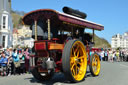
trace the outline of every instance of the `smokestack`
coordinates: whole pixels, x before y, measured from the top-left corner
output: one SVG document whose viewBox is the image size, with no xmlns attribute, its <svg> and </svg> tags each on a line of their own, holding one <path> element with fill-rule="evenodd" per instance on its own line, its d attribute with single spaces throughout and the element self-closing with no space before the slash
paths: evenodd
<svg viewBox="0 0 128 85">
<path fill-rule="evenodd" d="M 63 7 L 63 12 L 77 17 L 85 19 L 87 16 L 87 14 L 79 11 L 80 10 L 76 10 L 68 7 Z"/>
</svg>

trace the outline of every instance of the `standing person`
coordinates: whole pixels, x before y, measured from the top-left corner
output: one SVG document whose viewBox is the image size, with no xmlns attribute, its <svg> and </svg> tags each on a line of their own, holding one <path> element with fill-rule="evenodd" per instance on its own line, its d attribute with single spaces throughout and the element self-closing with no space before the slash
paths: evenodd
<svg viewBox="0 0 128 85">
<path fill-rule="evenodd" d="M 18 45 L 17 51 L 19 58 L 20 65 L 19 70 L 20 71 L 19 74 L 21 73 L 23 69 L 22 70 L 23 64 L 22 55 L 23 57 L 22 48 L 19 46 Z"/>
<path fill-rule="evenodd" d="M 8 47 L 5 53 L 5 54 L 8 59 L 7 68 L 8 66 L 7 70 L 8 68 L 8 74 L 7 72 L 8 76 L 11 75 L 11 69 L 12 65 L 11 67 L 12 63 L 12 47 L 9 48 Z"/>
<path fill-rule="evenodd" d="M 6 56 L 7 54 L 9 63 L 7 64 L 9 64 L 12 59 L 12 55 L 13 51 L 12 52 L 12 48 L 11 46 L 8 50 L 7 48 Z"/>
<path fill-rule="evenodd" d="M 117 50 L 116 53 L 117 60 L 119 63 L 120 59 L 119 54 L 119 50 Z"/>
<path fill-rule="evenodd" d="M 113 61 L 116 61 L 116 57 L 115 52 L 114 50 L 112 55 L 113 57 Z"/>
<path fill-rule="evenodd" d="M 11 46 L 9 49 L 9 54 L 8 63 L 9 61 L 8 66 L 9 66 L 8 69 L 8 76 L 10 76 L 13 72 L 13 61 L 12 56 L 13 50 Z"/>
<path fill-rule="evenodd" d="M 8 47 L 5 52 L 6 59 L 7 58 L 11 57 L 10 56 L 10 52 Z"/>
<path fill-rule="evenodd" d="M 16 70 L 20 75 L 20 62 L 18 54 L 16 49 L 15 48 L 12 55 L 14 66 L 13 70 L 14 76 L 16 74 Z"/>
<path fill-rule="evenodd" d="M 119 51 L 120 55 L 119 53 L 120 61 L 123 61 L 123 51 L 121 50 Z"/>
<path fill-rule="evenodd" d="M 125 54 L 124 48 L 122 52 L 123 60 L 124 62 Z"/>
<path fill-rule="evenodd" d="M 9 72 L 10 68 L 9 70 L 10 64 L 10 59 L 11 57 L 9 48 L 7 48 L 5 52 L 5 55 L 8 60 L 7 67 L 7 76 L 8 74 L 11 75 L 9 74 L 10 70 Z"/>
<path fill-rule="evenodd" d="M 22 49 L 22 57 L 20 59 L 20 65 L 21 63 L 20 69 L 22 74 L 24 74 L 26 72 L 25 67 L 25 58 L 24 49 Z"/>
<path fill-rule="evenodd" d="M 22 51 L 22 47 L 21 49 L 20 44 L 17 49 L 17 53 L 19 54 L 23 54 L 21 53 Z"/>
<path fill-rule="evenodd" d="M 109 51 L 109 61 L 112 62 L 113 62 L 113 53 L 111 49 Z"/>
<path fill-rule="evenodd" d="M 30 56 L 29 55 L 28 48 L 26 48 L 24 53 L 25 55 L 25 66 L 27 73 L 29 70 L 29 62 Z"/>
<path fill-rule="evenodd" d="M 101 51 L 102 60 L 104 61 L 104 50 Z"/>
<path fill-rule="evenodd" d="M 126 61 L 128 61 L 128 50 L 126 50 Z"/>
<path fill-rule="evenodd" d="M 105 50 L 104 55 L 104 60 L 107 61 L 108 61 L 108 54 L 107 50 Z"/>
<path fill-rule="evenodd" d="M 127 58 L 128 52 L 125 48 L 124 53 L 124 61 L 127 61 Z"/>
</svg>

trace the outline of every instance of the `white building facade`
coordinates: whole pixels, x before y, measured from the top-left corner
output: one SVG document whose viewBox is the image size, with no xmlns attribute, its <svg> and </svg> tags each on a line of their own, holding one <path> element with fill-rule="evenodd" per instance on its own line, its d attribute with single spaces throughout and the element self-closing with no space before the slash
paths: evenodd
<svg viewBox="0 0 128 85">
<path fill-rule="evenodd" d="M 13 29 L 13 46 L 14 48 L 19 45 L 22 47 L 27 47 L 32 48 L 34 45 L 34 39 L 30 37 L 32 37 L 32 30 L 30 30 L 30 27 L 25 26 L 21 26 L 21 28 L 19 29 Z"/>
<path fill-rule="evenodd" d="M 0 0 L 0 46 L 3 46 L 1 47 L 6 48 L 12 46 L 12 33 L 13 27 L 12 18 L 10 12 L 11 14 L 11 0 Z"/>
<path fill-rule="evenodd" d="M 125 32 L 123 35 L 117 34 L 113 36 L 112 35 L 111 43 L 111 47 L 114 49 L 121 47 L 120 48 L 128 49 L 128 32 Z"/>
</svg>

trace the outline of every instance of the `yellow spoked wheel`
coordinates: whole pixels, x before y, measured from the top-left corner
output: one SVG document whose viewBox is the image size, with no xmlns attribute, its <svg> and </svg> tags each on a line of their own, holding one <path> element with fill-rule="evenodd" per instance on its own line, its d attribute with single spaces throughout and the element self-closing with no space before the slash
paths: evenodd
<svg viewBox="0 0 128 85">
<path fill-rule="evenodd" d="M 98 54 L 97 53 L 93 53 L 95 54 L 92 54 L 90 61 L 90 65 L 89 68 L 90 66 L 90 71 L 93 76 L 98 76 L 100 72 L 100 59 Z"/>
<path fill-rule="evenodd" d="M 82 42 L 78 40 L 71 40 L 69 41 L 68 41 L 64 48 L 62 58 L 62 67 L 65 75 L 70 81 L 74 82 L 78 82 L 84 79 L 86 73 L 87 63 L 87 55 L 85 49 L 85 48 Z"/>
</svg>

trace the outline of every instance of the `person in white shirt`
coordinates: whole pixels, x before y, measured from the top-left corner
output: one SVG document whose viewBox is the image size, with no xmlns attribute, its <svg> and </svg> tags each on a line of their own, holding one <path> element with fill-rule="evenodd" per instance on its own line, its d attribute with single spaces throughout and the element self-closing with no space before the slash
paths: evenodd
<svg viewBox="0 0 128 85">
<path fill-rule="evenodd" d="M 109 51 L 109 61 L 112 62 L 113 62 L 113 53 L 111 49 Z"/>
</svg>

